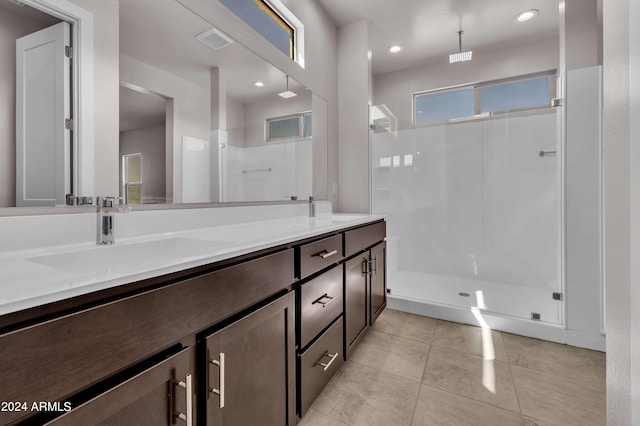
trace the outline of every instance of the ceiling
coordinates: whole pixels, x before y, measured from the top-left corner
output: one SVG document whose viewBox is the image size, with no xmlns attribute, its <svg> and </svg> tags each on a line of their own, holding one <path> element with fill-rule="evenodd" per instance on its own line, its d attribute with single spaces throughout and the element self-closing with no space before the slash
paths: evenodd
<svg viewBox="0 0 640 426">
<path fill-rule="evenodd" d="M 558 0 L 347 0 L 318 0 L 337 27 L 366 19 L 370 22 L 370 38 L 373 73 L 378 75 L 434 61 L 448 61 L 448 54 L 458 52 L 458 40 L 457 31 L 463 30 L 462 51 L 473 50 L 475 55 L 506 46 L 558 36 L 559 32 Z M 519 24 L 514 19 L 517 14 L 528 9 L 536 9 L 540 12 L 535 19 Z M 387 52 L 388 47 L 396 44 L 404 47 L 400 53 L 392 55 Z"/>
<path fill-rule="evenodd" d="M 210 67 L 218 67 L 233 78 L 225 79 L 228 96 L 243 102 L 253 102 L 264 99 L 285 90 L 285 75 L 279 70 L 236 42 L 219 50 L 213 50 L 196 40 L 195 36 L 212 29 L 212 25 L 174 0 L 120 0 L 120 52 L 205 87 L 210 87 Z M 294 92 L 305 89 L 291 78 L 288 87 Z M 253 85 L 253 81 L 262 81 L 265 85 L 260 88 Z"/>
</svg>

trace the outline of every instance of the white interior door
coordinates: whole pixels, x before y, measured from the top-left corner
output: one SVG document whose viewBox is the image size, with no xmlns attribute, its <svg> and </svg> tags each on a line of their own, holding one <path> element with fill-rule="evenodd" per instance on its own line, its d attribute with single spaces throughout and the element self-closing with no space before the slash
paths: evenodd
<svg viewBox="0 0 640 426">
<path fill-rule="evenodd" d="M 16 40 L 16 206 L 36 206 L 65 204 L 65 195 L 70 192 L 70 143 L 71 139 L 70 130 L 65 128 L 65 121 L 70 115 L 70 60 L 65 54 L 65 47 L 70 45 L 70 23 L 62 22 L 53 26 L 28 35 Z"/>
</svg>

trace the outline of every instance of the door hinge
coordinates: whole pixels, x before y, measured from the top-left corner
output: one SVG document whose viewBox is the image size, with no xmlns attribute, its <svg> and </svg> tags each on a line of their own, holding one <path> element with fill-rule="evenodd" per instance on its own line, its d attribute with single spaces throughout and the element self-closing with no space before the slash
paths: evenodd
<svg viewBox="0 0 640 426">
<path fill-rule="evenodd" d="M 73 119 L 69 118 L 65 119 L 65 125 L 64 123 L 65 129 L 69 130 L 73 130 Z"/>
<path fill-rule="evenodd" d="M 73 58 L 73 48 L 70 46 L 65 46 L 65 56 L 69 58 Z"/>
<path fill-rule="evenodd" d="M 560 292 L 553 292 L 552 295 L 554 300 L 562 300 L 562 293 Z"/>
</svg>

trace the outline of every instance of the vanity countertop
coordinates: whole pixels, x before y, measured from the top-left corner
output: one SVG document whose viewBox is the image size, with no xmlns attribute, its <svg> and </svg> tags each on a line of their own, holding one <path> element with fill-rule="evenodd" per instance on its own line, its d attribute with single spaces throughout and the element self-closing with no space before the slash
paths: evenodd
<svg viewBox="0 0 640 426">
<path fill-rule="evenodd" d="M 327 214 L 312 218 L 298 216 L 276 219 L 254 221 L 155 234 L 148 236 L 134 236 L 116 239 L 115 245 L 101 246 L 88 242 L 0 253 L 0 315 L 6 314 L 126 284 L 224 260 L 280 245 L 383 219 L 380 215 Z"/>
</svg>

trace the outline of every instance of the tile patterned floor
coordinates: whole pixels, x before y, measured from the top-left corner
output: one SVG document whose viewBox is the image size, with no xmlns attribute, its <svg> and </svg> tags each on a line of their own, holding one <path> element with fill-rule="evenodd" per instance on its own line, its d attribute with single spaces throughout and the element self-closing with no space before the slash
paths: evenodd
<svg viewBox="0 0 640 426">
<path fill-rule="evenodd" d="M 468 425 L 491 426 L 510 425 L 537 426 L 605 425 L 605 357 L 604 353 L 549 342 L 405 313 L 386 309 L 355 351 L 352 357 L 337 373 L 318 398 L 299 426 L 387 426 Z"/>
</svg>

